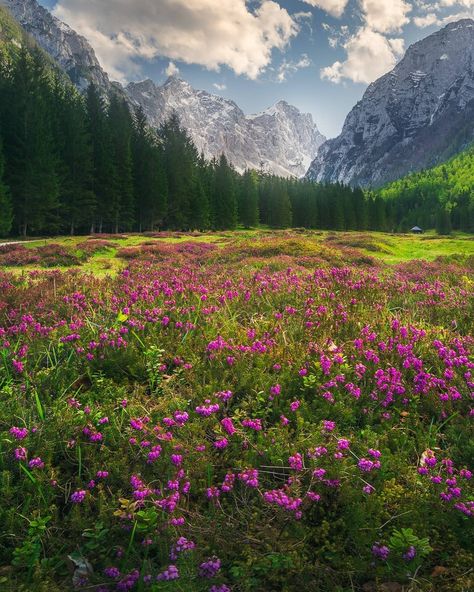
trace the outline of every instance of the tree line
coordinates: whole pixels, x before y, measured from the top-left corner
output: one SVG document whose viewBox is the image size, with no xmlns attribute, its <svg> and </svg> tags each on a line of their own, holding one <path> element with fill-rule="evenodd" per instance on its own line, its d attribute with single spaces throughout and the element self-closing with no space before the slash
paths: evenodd
<svg viewBox="0 0 474 592">
<path fill-rule="evenodd" d="M 106 97 L 92 84 L 82 96 L 51 64 L 39 49 L 22 47 L 14 59 L 3 58 L 0 67 L 0 235 L 80 234 L 129 231 L 234 229 L 238 226 L 253 227 L 262 224 L 275 228 L 300 227 L 341 230 L 397 230 L 401 219 L 410 220 L 411 203 L 337 184 L 327 185 L 272 176 L 262 171 L 246 171 L 239 175 L 223 156 L 208 161 L 200 154 L 175 114 L 157 130 L 150 129 L 142 108 L 132 109 L 119 92 Z M 421 223 L 414 218 L 408 224 Z"/>
<path fill-rule="evenodd" d="M 408 176 L 392 183 L 380 190 L 379 195 L 388 202 L 390 208 L 393 212 L 393 222 L 395 229 L 404 229 L 415 219 L 420 226 L 427 228 L 436 228 L 439 234 L 448 234 L 451 229 L 474 233 L 474 147 L 470 147 L 444 164 Z"/>
</svg>

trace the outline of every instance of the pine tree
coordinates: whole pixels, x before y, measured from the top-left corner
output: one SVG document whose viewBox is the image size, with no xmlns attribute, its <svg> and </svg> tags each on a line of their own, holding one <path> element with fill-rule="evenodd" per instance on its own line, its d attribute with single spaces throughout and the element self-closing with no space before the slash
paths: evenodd
<svg viewBox="0 0 474 592">
<path fill-rule="evenodd" d="M 387 231 L 386 208 L 385 201 L 381 197 L 377 196 L 370 201 L 369 211 L 370 225 L 370 230 L 379 231 Z"/>
<path fill-rule="evenodd" d="M 30 51 L 26 48 L 22 48 L 11 70 L 11 83 L 7 97 L 7 104 L 4 119 L 4 134 L 7 161 L 6 176 L 12 197 L 16 225 L 20 233 L 26 236 L 30 232 L 38 233 L 57 230 L 58 223 L 57 216 L 59 185 L 57 170 L 58 160 L 53 142 L 52 125 L 51 91 L 42 54 L 37 50 Z"/>
<path fill-rule="evenodd" d="M 436 216 L 436 232 L 441 235 L 447 235 L 451 234 L 452 229 L 451 220 L 451 215 L 449 211 L 446 207 L 439 206 Z"/>
<path fill-rule="evenodd" d="M 93 222 L 97 204 L 95 195 L 92 190 L 93 180 L 92 147 L 90 133 L 87 126 L 87 115 L 83 99 L 78 94 L 72 86 L 64 84 L 62 77 L 57 76 L 54 85 L 55 111 L 55 126 L 54 139 L 60 160 L 59 176 L 60 182 L 60 213 L 63 224 L 67 224 L 68 231 L 72 235 L 80 230 L 87 231 Z"/>
<path fill-rule="evenodd" d="M 344 224 L 346 230 L 357 230 L 357 226 L 358 227 L 354 201 L 354 195 L 352 189 L 348 187 L 345 187 L 344 190 L 343 205 L 344 209 Z"/>
<path fill-rule="evenodd" d="M 159 134 L 162 143 L 168 190 L 168 207 L 166 221 L 167 226 L 172 229 L 183 230 L 189 229 L 192 224 L 191 202 L 193 191 L 195 191 L 195 175 L 198 158 L 197 152 L 187 133 L 180 125 L 178 115 L 174 114 L 160 127 Z"/>
<path fill-rule="evenodd" d="M 201 230 L 206 230 L 211 228 L 212 214 L 212 203 L 211 205 L 212 190 L 214 179 L 213 169 L 209 162 L 207 162 L 203 153 L 202 152 L 198 159 L 197 168 L 197 174 L 198 192 L 201 192 L 200 204 L 194 214 L 199 224 L 198 228 Z"/>
<path fill-rule="evenodd" d="M 333 186 L 331 190 L 333 203 L 332 202 L 331 215 L 331 229 L 341 231 L 346 228 L 345 207 L 344 193 L 342 185 L 338 184 Z"/>
<path fill-rule="evenodd" d="M 96 199 L 97 207 L 95 218 L 91 225 L 91 233 L 104 231 L 104 226 L 114 220 L 114 214 L 117 209 L 117 197 L 114 186 L 115 174 L 111 137 L 106 112 L 105 102 L 98 89 L 95 85 L 91 84 L 88 88 L 86 99 L 88 129 L 92 139 L 92 152 L 93 174 L 92 190 Z"/>
<path fill-rule="evenodd" d="M 153 230 L 157 227 L 163 226 L 167 207 L 167 188 L 166 173 L 164 169 L 164 162 L 163 151 L 149 127 L 143 110 L 140 106 L 135 112 L 133 124 L 132 145 L 133 176 L 136 216 L 139 231 Z"/>
<path fill-rule="evenodd" d="M 210 213 L 209 200 L 199 175 L 196 171 L 194 178 L 190 205 L 191 209 L 190 228 L 194 230 L 205 230 L 210 228 Z"/>
<path fill-rule="evenodd" d="M 214 187 L 214 227 L 217 229 L 235 229 L 237 225 L 237 202 L 234 181 L 233 172 L 224 154 L 222 154 L 219 160 L 219 164 L 215 170 Z"/>
<path fill-rule="evenodd" d="M 258 226 L 259 220 L 259 210 L 258 179 L 255 171 L 246 170 L 240 182 L 238 206 L 238 213 L 239 221 L 244 227 L 249 228 Z"/>
<path fill-rule="evenodd" d="M 355 188 L 352 195 L 356 220 L 356 230 L 366 230 L 369 224 L 368 217 L 367 201 L 364 195 L 364 192 L 359 188 Z"/>
<path fill-rule="evenodd" d="M 273 178 L 270 184 L 269 207 L 269 225 L 275 228 L 287 228 L 292 226 L 292 217 L 291 204 L 285 182 L 282 180 L 277 178 Z"/>
<path fill-rule="evenodd" d="M 114 188 L 114 196 L 112 216 L 112 227 L 114 232 L 118 234 L 119 228 L 130 230 L 133 226 L 135 209 L 134 198 L 132 153 L 131 144 L 133 125 L 132 119 L 127 104 L 116 96 L 111 96 L 108 112 L 108 127 L 110 131 L 111 144 L 113 152 L 114 166 L 114 176 L 112 181 Z"/>
<path fill-rule="evenodd" d="M 6 186 L 3 181 L 4 171 L 4 160 L 1 139 L 0 140 L 0 236 L 7 236 L 10 232 L 12 227 L 13 215 L 11 200 Z"/>
</svg>

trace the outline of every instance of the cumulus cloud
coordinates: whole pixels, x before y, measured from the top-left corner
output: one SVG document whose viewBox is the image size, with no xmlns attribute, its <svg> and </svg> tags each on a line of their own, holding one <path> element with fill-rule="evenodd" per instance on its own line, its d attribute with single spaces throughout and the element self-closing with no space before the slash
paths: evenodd
<svg viewBox="0 0 474 592">
<path fill-rule="evenodd" d="M 310 5 L 321 9 L 336 17 L 341 17 L 343 14 L 348 4 L 349 0 L 302 0 Z"/>
<path fill-rule="evenodd" d="M 340 83 L 346 79 L 359 83 L 370 83 L 393 68 L 397 61 L 404 52 L 404 42 L 402 38 L 390 39 L 368 27 L 362 27 L 344 43 L 344 47 L 347 53 L 347 59 L 343 61 L 337 61 L 332 65 L 321 70 L 321 77 L 335 83 Z"/>
<path fill-rule="evenodd" d="M 437 15 L 434 13 L 426 13 L 428 14 L 422 16 L 414 17 L 413 21 L 416 26 L 422 28 L 423 28 L 437 24 L 439 24 L 439 20 Z"/>
<path fill-rule="evenodd" d="M 474 8 L 474 0 L 440 0 L 439 4 L 441 5 L 439 6 L 449 7 L 458 6 L 468 8 Z"/>
<path fill-rule="evenodd" d="M 137 75 L 138 67 L 134 61 L 138 58 L 152 59 L 159 56 L 192 64 L 199 64 L 211 70 L 218 70 L 222 66 L 229 66 L 236 74 L 255 79 L 271 64 L 273 49 L 283 50 L 299 29 L 298 23 L 274 0 L 262 0 L 252 11 L 244 0 L 133 0 L 59 0 L 55 10 L 56 16 L 69 24 L 91 42 L 103 66 L 115 78 L 120 80 Z M 323 0 L 329 4 L 345 4 L 345 0 Z"/>
<path fill-rule="evenodd" d="M 387 33 L 399 31 L 405 25 L 409 22 L 408 13 L 412 11 L 412 6 L 404 0 L 392 0 L 388 1 L 374 0 L 361 0 L 361 6 L 366 24 L 370 28 L 375 31 L 382 33 Z"/>
<path fill-rule="evenodd" d="M 170 61 L 165 71 L 165 74 L 168 76 L 177 76 L 179 73 L 179 69 L 174 62 Z"/>
<path fill-rule="evenodd" d="M 288 75 L 296 72 L 301 69 L 309 67 L 312 63 L 307 54 L 302 54 L 299 60 L 295 61 L 288 60 L 284 60 L 281 64 L 278 69 L 277 78 L 277 82 L 281 83 L 287 80 Z"/>
<path fill-rule="evenodd" d="M 224 84 L 217 83 L 213 83 L 213 86 L 219 91 L 225 91 L 227 88 L 228 87 Z"/>
<path fill-rule="evenodd" d="M 466 18 L 474 18 L 474 0 L 440 0 L 436 2 L 417 0 L 416 4 L 419 14 L 413 18 L 414 24 L 418 27 L 423 28 L 435 25 L 438 26 L 443 26 L 451 22 Z"/>
<path fill-rule="evenodd" d="M 392 38 L 390 35 L 401 31 L 404 26 L 410 22 L 408 15 L 412 10 L 412 5 L 405 0 L 392 0 L 388 1 L 374 0 L 359 0 L 360 17 L 364 24 L 350 35 L 347 29 L 336 32 L 332 29 L 329 36 L 329 45 L 334 48 L 340 46 L 346 51 L 346 59 L 335 63 L 321 70 L 321 77 L 335 83 L 340 83 L 344 80 L 350 80 L 357 83 L 370 83 L 393 68 L 404 52 L 404 41 L 402 37 Z"/>
</svg>

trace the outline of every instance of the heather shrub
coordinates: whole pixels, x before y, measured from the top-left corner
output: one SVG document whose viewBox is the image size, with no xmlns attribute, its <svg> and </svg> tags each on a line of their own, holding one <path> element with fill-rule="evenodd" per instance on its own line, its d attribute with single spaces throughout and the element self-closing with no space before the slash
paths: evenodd
<svg viewBox="0 0 474 592">
<path fill-rule="evenodd" d="M 400 590 L 455 592 L 472 589 L 474 524 L 473 351 L 474 284 L 463 261 L 415 262 L 391 267 L 375 263 L 351 246 L 318 245 L 291 234 L 229 244 L 219 247 L 204 243 L 153 244 L 119 250 L 128 267 L 115 277 L 101 279 L 80 271 L 37 271 L 21 277 L 0 273 L 0 444 L 0 519 L 5 533 L 0 548 L 0 582 L 7 590 L 66 589 L 239 592 L 279 590 L 321 592 Z"/>
</svg>

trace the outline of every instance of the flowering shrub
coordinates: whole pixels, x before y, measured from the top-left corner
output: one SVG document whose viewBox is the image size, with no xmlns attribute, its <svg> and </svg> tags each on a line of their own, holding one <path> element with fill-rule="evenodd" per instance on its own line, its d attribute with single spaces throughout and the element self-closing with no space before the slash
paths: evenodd
<svg viewBox="0 0 474 592">
<path fill-rule="evenodd" d="M 99 279 L 81 272 L 37 271 L 20 278 L 2 272 L 0 279 L 0 428 L 1 456 L 0 520 L 5 533 L 0 550 L 0 583 L 11 589 L 71 589 L 215 592 L 369 590 L 387 582 L 443 592 L 473 589 L 474 492 L 472 423 L 474 419 L 473 288 L 469 270 L 452 262 L 393 266 L 341 265 L 341 251 L 335 255 L 338 265 L 309 266 L 308 256 L 328 260 L 331 246 L 325 246 L 321 254 L 290 236 L 285 255 L 285 236 L 267 236 L 259 242 L 215 248 L 165 245 L 131 253 L 128 267 L 115 278 Z M 257 257 L 243 266 L 239 256 L 244 251 Z"/>
</svg>

